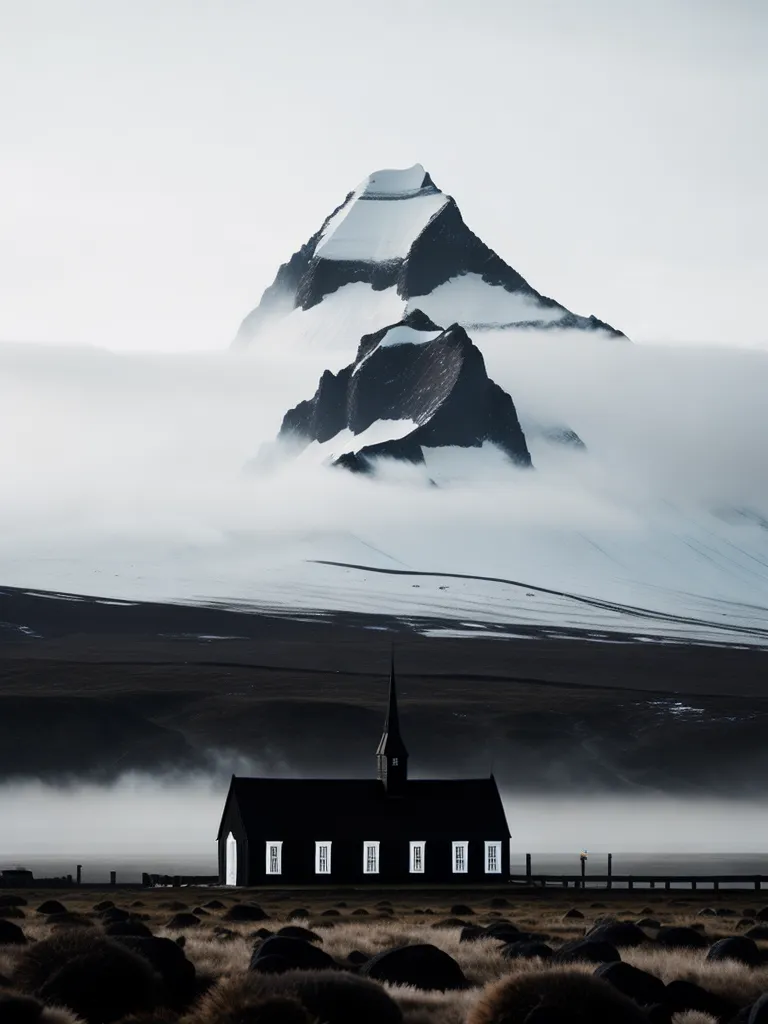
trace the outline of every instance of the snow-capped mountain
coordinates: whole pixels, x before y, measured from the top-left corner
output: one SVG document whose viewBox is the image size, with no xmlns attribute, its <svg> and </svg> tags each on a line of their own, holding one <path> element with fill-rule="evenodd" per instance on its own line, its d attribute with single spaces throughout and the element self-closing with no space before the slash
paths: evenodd
<svg viewBox="0 0 768 1024">
<path fill-rule="evenodd" d="M 354 362 L 336 373 L 324 371 L 313 399 L 300 403 L 285 415 L 279 437 L 303 448 L 312 445 L 333 464 L 357 471 L 369 471 L 373 459 L 382 456 L 423 464 L 425 448 L 480 448 L 486 442 L 501 450 L 513 464 L 527 467 L 532 463 L 511 396 L 488 378 L 482 354 L 458 324 L 444 330 L 416 309 L 401 321 L 362 339 Z"/>
<path fill-rule="evenodd" d="M 397 322 L 418 308 L 437 324 L 458 324 L 472 333 L 492 329 L 519 329 L 597 331 L 621 338 L 624 334 L 593 316 L 579 316 L 547 296 L 542 295 L 468 228 L 454 199 L 442 192 L 420 164 L 404 170 L 381 170 L 367 177 L 333 212 L 314 235 L 279 270 L 273 284 L 266 289 L 258 306 L 244 319 L 236 339 L 236 345 L 295 339 L 323 342 L 330 346 L 357 345 L 360 337 Z"/>
</svg>

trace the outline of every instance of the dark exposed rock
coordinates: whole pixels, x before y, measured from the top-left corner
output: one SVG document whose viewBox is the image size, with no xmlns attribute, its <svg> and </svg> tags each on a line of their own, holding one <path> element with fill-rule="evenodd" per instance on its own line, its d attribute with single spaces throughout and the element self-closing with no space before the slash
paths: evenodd
<svg viewBox="0 0 768 1024">
<path fill-rule="evenodd" d="M 207 901 L 203 906 L 209 910 L 218 910 L 225 909 L 225 904 L 218 900 L 214 899 L 214 900 Z"/>
<path fill-rule="evenodd" d="M 475 913 L 473 909 L 466 905 L 460 904 L 456 904 L 451 907 L 449 913 L 455 916 L 471 916 Z"/>
<path fill-rule="evenodd" d="M 484 928 L 479 926 L 468 925 L 462 928 L 459 938 L 460 943 L 467 942 L 489 937 Z"/>
<path fill-rule="evenodd" d="M 431 944 L 417 944 L 398 947 L 380 952 L 374 956 L 365 964 L 361 966 L 361 974 L 376 980 L 403 985 L 412 985 L 417 988 L 443 991 L 468 988 L 468 983 L 459 964 L 448 954 Z"/>
<path fill-rule="evenodd" d="M 264 927 L 260 927 L 249 934 L 249 938 L 253 940 L 262 940 L 268 938 L 276 932 Z"/>
<path fill-rule="evenodd" d="M 339 911 L 334 908 L 329 908 L 323 911 L 322 911 L 320 916 L 325 917 L 340 917 L 341 915 Z"/>
<path fill-rule="evenodd" d="M 46 919 L 46 924 L 54 928 L 94 928 L 93 921 L 83 915 L 75 912 L 67 911 L 66 912 L 49 915 Z"/>
<path fill-rule="evenodd" d="M 763 921 L 768 921 L 768 907 L 763 907 L 759 909 L 755 915 L 756 920 Z"/>
<path fill-rule="evenodd" d="M 223 920 L 238 922 L 255 922 L 269 919 L 269 915 L 259 906 L 253 903 L 234 904 L 223 916 Z M 297 916 L 295 911 L 293 916 Z"/>
<path fill-rule="evenodd" d="M 672 926 L 665 926 L 660 929 L 656 938 L 657 943 L 668 948 L 676 948 L 697 949 L 706 948 L 708 942 L 699 932 L 692 928 Z"/>
<path fill-rule="evenodd" d="M 314 441 L 325 443 L 339 436 L 338 447 L 328 446 L 328 458 L 335 464 L 357 471 L 369 471 L 373 458 L 386 457 L 417 463 L 424 461 L 423 449 L 444 447 L 477 448 L 486 442 L 494 444 L 516 465 L 527 467 L 532 463 L 511 396 L 488 378 L 483 357 L 464 330 L 456 324 L 443 331 L 416 309 L 401 322 L 362 338 L 355 362 L 336 373 L 324 372 L 313 398 L 286 412 L 278 438 L 299 449 Z M 402 421 L 413 423 L 404 435 Z M 365 431 L 376 429 L 375 440 L 369 432 L 366 444 Z"/>
<path fill-rule="evenodd" d="M 108 1024 L 130 1014 L 151 1010 L 156 1004 L 158 996 L 158 979 L 147 960 L 116 941 L 82 931 L 66 931 L 28 947 L 16 963 L 13 980 L 24 991 L 40 997 L 44 1002 L 68 1007 L 89 1024 Z"/>
<path fill-rule="evenodd" d="M 114 906 L 101 911 L 99 914 L 101 921 L 105 923 L 114 923 L 120 921 L 127 921 L 131 915 L 125 910 Z"/>
<path fill-rule="evenodd" d="M 768 924 L 759 924 L 749 929 L 745 934 L 745 936 L 756 941 L 763 941 L 768 940 Z"/>
<path fill-rule="evenodd" d="M 352 916 L 369 916 L 369 912 L 364 908 L 357 908 L 352 911 Z"/>
<path fill-rule="evenodd" d="M 560 964 L 571 963 L 579 961 L 595 963 L 603 963 L 620 961 L 621 957 L 616 947 L 610 943 L 599 940 L 592 940 L 587 938 L 566 943 L 555 952 L 553 961 Z"/>
<path fill-rule="evenodd" d="M 259 958 L 252 957 L 249 969 L 256 972 L 266 974 L 282 974 L 293 969 L 292 963 L 280 955 L 267 955 Z"/>
<path fill-rule="evenodd" d="M 509 901 L 503 897 L 493 897 L 489 902 L 489 906 L 493 908 L 500 908 L 509 907 L 510 905 Z"/>
<path fill-rule="evenodd" d="M 200 918 L 191 913 L 186 913 L 182 912 L 174 915 L 166 926 L 170 930 L 180 930 L 199 927 L 200 923 Z"/>
<path fill-rule="evenodd" d="M 28 905 L 28 902 L 25 898 L 15 894 L 0 894 L 0 907 L 23 907 Z"/>
<path fill-rule="evenodd" d="M 166 937 L 121 936 L 114 940 L 145 959 L 161 977 L 163 985 L 161 996 L 162 1003 L 178 1011 L 184 1008 L 195 998 L 197 977 L 195 966 L 186 956 L 183 950 L 177 943 Z"/>
<path fill-rule="evenodd" d="M 716 913 L 718 917 L 732 917 L 737 916 L 736 911 L 730 908 L 725 908 L 721 907 L 716 909 Z"/>
<path fill-rule="evenodd" d="M 435 922 L 429 926 L 433 929 L 441 929 L 460 928 L 468 927 L 469 923 L 463 920 L 456 918 L 448 918 Z"/>
<path fill-rule="evenodd" d="M 62 914 L 67 912 L 67 908 L 59 901 L 51 899 L 43 902 L 37 909 L 37 913 L 43 915 L 48 916 L 56 914 Z"/>
<path fill-rule="evenodd" d="M 563 920 L 574 919 L 584 919 L 584 915 L 581 911 L 576 908 L 571 908 L 563 914 Z"/>
<path fill-rule="evenodd" d="M 115 907 L 114 901 L 109 900 L 104 900 L 94 905 L 93 910 L 98 913 L 102 912 Z"/>
<path fill-rule="evenodd" d="M 152 932 L 147 925 L 141 921 L 134 919 L 130 919 L 125 921 L 118 921 L 107 924 L 104 929 L 105 933 L 110 936 L 127 936 L 152 937 Z"/>
<path fill-rule="evenodd" d="M 701 917 L 713 917 L 717 916 L 717 912 L 714 908 L 706 907 L 699 910 L 696 916 Z"/>
<path fill-rule="evenodd" d="M 648 1016 L 636 1003 L 603 980 L 576 970 L 564 971 L 537 970 L 529 972 L 515 972 L 487 987 L 467 1017 L 468 1024 L 516 1024 L 534 1020 L 559 1024 L 648 1024 Z"/>
<path fill-rule="evenodd" d="M 347 956 L 347 961 L 354 966 L 358 966 L 366 962 L 369 958 L 366 954 L 358 950 L 352 950 Z"/>
<path fill-rule="evenodd" d="M 27 940 L 21 927 L 10 921 L 4 919 L 0 919 L 0 946 L 11 945 L 22 945 L 26 944 Z"/>
<path fill-rule="evenodd" d="M 289 913 L 289 918 L 309 918 L 309 911 L 305 908 L 296 908 Z"/>
<path fill-rule="evenodd" d="M 707 961 L 714 961 L 733 960 L 748 966 L 758 966 L 764 962 L 763 956 L 755 941 L 747 936 L 731 936 L 716 941 L 710 948 L 707 954 Z"/>
<path fill-rule="evenodd" d="M 650 929 L 660 929 L 661 924 L 656 918 L 644 917 L 637 921 L 636 923 L 639 928 Z"/>
<path fill-rule="evenodd" d="M 21 907 L 11 906 L 5 906 L 7 907 L 0 906 L 0 919 L 12 919 L 16 920 L 21 919 L 25 919 L 26 915 L 24 911 Z"/>
<path fill-rule="evenodd" d="M 534 941 L 524 941 L 518 940 L 505 944 L 501 949 L 501 954 L 507 959 L 531 959 L 535 958 L 548 959 L 552 957 L 553 951 L 551 947 L 545 943 Z"/>
<path fill-rule="evenodd" d="M 768 992 L 759 997 L 751 1007 L 749 1013 L 747 1024 L 768 1024 Z"/>
<path fill-rule="evenodd" d="M 587 932 L 587 937 L 594 941 L 604 941 L 610 943 L 618 948 L 638 946 L 649 941 L 648 938 L 638 925 L 625 921 L 617 921 L 598 925 Z"/>
<path fill-rule="evenodd" d="M 665 984 L 655 976 L 624 962 L 600 964 L 594 972 L 595 976 L 601 978 L 642 1006 L 649 1006 L 663 1002 L 665 998 Z"/>
<path fill-rule="evenodd" d="M 693 1010 L 710 1015 L 723 1022 L 729 1021 L 736 1013 L 739 1008 L 736 1004 L 703 988 L 695 983 L 683 980 L 676 980 L 666 985 L 665 1002 L 666 1006 L 675 1013 L 689 1010 Z"/>
<path fill-rule="evenodd" d="M 294 995 L 309 1012 L 314 1020 L 329 1024 L 402 1024 L 403 1014 L 399 1007 L 382 986 L 348 971 L 292 971 L 270 979 L 270 989 L 274 992 Z M 246 1020 L 254 1020 L 249 1015 Z"/>
<path fill-rule="evenodd" d="M 287 963 L 291 969 L 332 969 L 336 967 L 335 961 L 325 952 L 304 939 L 276 935 L 264 940 L 253 952 L 250 965 L 252 969 L 258 969 L 257 962 L 267 957 L 279 957 Z"/>
</svg>

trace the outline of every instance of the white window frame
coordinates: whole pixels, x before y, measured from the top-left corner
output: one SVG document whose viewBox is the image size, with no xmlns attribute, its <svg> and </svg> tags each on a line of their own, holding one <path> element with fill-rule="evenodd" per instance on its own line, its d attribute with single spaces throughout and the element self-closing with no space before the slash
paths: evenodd
<svg viewBox="0 0 768 1024">
<path fill-rule="evenodd" d="M 425 873 L 425 841 L 411 841 L 410 846 L 409 867 L 410 873 Z M 420 866 L 416 866 L 416 854 L 417 850 L 420 855 Z"/>
<path fill-rule="evenodd" d="M 468 873 L 468 841 L 452 841 L 452 867 L 453 873 Z M 462 867 L 457 866 L 461 860 Z"/>
<path fill-rule="evenodd" d="M 315 846 L 315 870 L 316 874 L 331 874 L 331 849 L 332 845 L 331 841 L 316 841 Z M 323 866 L 321 860 L 321 848 L 327 848 L 327 856 L 325 865 Z"/>
<path fill-rule="evenodd" d="M 282 874 L 282 841 L 267 841 L 265 857 L 266 863 L 265 868 L 268 875 Z M 276 869 L 272 869 L 272 863 L 271 852 L 273 847 L 276 848 L 276 859 L 277 865 Z"/>
<path fill-rule="evenodd" d="M 378 874 L 380 869 L 380 861 L 379 857 L 380 841 L 365 841 L 363 845 L 363 872 L 366 874 Z M 369 861 L 370 853 L 372 855 L 373 867 L 370 866 Z"/>
<path fill-rule="evenodd" d="M 501 841 L 485 841 L 485 874 L 498 874 L 502 873 L 502 845 Z M 491 855 L 494 854 L 495 867 L 491 867 Z"/>
</svg>

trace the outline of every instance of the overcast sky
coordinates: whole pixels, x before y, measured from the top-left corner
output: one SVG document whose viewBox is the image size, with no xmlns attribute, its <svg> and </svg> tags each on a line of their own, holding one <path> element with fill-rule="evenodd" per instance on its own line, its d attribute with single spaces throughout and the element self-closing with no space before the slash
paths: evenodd
<svg viewBox="0 0 768 1024">
<path fill-rule="evenodd" d="M 439 186 L 456 197 L 468 224 L 536 287 L 580 313 L 596 313 L 640 341 L 706 341 L 768 346 L 763 304 L 768 258 L 766 103 L 768 99 L 768 8 L 763 0 L 328 0 L 131 0 L 0 0 L 0 339 L 98 344 L 121 349 L 224 349 L 278 268 L 357 182 L 376 168 L 424 163 Z"/>
</svg>

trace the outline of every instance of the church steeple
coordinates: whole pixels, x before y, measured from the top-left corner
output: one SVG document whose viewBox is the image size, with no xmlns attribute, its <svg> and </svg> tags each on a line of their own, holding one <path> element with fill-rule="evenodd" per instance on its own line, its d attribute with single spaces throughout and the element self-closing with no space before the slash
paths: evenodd
<svg viewBox="0 0 768 1024">
<path fill-rule="evenodd" d="M 377 778 L 383 782 L 388 794 L 394 796 L 403 795 L 407 784 L 407 769 L 408 753 L 400 734 L 394 661 L 394 650 L 391 657 L 388 709 L 383 732 L 377 750 Z"/>
</svg>

